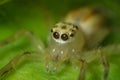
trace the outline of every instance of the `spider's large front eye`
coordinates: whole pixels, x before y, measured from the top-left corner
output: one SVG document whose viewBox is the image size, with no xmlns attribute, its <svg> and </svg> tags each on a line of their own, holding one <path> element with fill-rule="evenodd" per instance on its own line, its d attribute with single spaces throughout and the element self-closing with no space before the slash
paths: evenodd
<svg viewBox="0 0 120 80">
<path fill-rule="evenodd" d="M 68 40 L 68 35 L 66 34 L 62 34 L 61 37 L 61 39 L 65 41 Z"/>
<path fill-rule="evenodd" d="M 59 35 L 60 36 L 58 32 L 54 32 L 53 35 L 53 36 L 55 39 L 59 39 Z"/>
</svg>

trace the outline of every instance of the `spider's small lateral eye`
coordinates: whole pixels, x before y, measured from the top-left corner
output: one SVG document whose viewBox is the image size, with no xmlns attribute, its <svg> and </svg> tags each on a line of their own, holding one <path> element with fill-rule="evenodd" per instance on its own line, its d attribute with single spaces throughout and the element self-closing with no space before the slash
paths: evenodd
<svg viewBox="0 0 120 80">
<path fill-rule="evenodd" d="M 51 29 L 51 32 L 53 32 L 53 29 Z"/>
<path fill-rule="evenodd" d="M 70 37 L 74 37 L 74 34 L 72 33 L 71 32 Z"/>
<path fill-rule="evenodd" d="M 73 25 L 73 29 L 74 28 L 78 29 L 78 26 L 77 25 Z"/>
<path fill-rule="evenodd" d="M 60 36 L 58 32 L 54 32 L 53 35 L 53 36 L 55 39 L 59 39 L 59 35 Z"/>
<path fill-rule="evenodd" d="M 61 39 L 65 41 L 68 40 L 68 35 L 66 34 L 62 34 L 61 37 Z"/>
</svg>

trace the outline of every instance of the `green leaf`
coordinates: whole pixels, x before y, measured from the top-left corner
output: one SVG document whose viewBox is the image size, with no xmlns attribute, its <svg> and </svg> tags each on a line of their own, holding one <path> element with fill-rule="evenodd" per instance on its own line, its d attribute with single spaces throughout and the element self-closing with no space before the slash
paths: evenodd
<svg viewBox="0 0 120 80">
<path fill-rule="evenodd" d="M 61 18 L 63 18 L 69 10 L 82 6 L 101 6 L 107 9 L 111 18 L 111 23 L 110 27 L 112 30 L 110 36 L 107 41 L 109 45 L 115 44 L 113 45 L 118 45 L 120 42 L 120 36 L 119 38 L 120 30 L 120 22 L 119 24 L 120 18 L 120 9 L 119 11 L 120 6 L 120 4 L 119 6 L 120 1 L 114 0 L 99 0 L 101 1 L 92 0 L 88 1 L 88 0 L 50 0 L 4 0 L 0 0 L 0 40 L 3 40 L 7 38 L 16 32 L 22 29 L 27 29 L 33 31 L 46 45 L 47 39 L 47 34 L 50 27 L 50 26 L 54 25 L 55 22 L 61 21 Z M 24 61 L 19 64 L 15 69 L 4 77 L 3 80 L 77 80 L 79 73 L 79 69 L 78 67 L 77 69 L 75 65 L 67 64 L 62 64 L 60 68 L 59 67 L 57 72 L 46 72 L 45 67 L 45 62 L 44 60 L 40 62 L 36 61 Z M 23 38 L 22 38 L 18 40 L 17 41 L 3 47 L 0 47 L 0 68 L 1 68 L 11 60 L 15 55 L 20 54 L 26 51 L 30 51 L 33 49 L 32 46 L 29 46 L 29 41 Z M 119 75 L 120 69 L 119 71 L 120 63 L 120 57 L 119 53 L 120 51 L 120 47 L 115 48 L 115 50 L 113 50 L 109 47 L 105 47 L 106 52 L 110 52 L 108 54 L 107 53 L 110 64 L 110 72 L 108 80 L 118 80 L 120 79 Z M 96 61 L 94 61 L 88 65 L 87 75 L 86 79 L 89 80 L 101 80 L 103 71 L 103 68 L 101 63 Z"/>
</svg>

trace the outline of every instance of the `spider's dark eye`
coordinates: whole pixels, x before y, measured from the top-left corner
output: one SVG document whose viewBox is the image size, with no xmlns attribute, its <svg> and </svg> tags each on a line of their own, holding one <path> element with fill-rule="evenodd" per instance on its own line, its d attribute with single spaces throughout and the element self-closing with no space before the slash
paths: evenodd
<svg viewBox="0 0 120 80">
<path fill-rule="evenodd" d="M 68 35 L 66 34 L 62 34 L 61 37 L 61 39 L 65 41 L 68 40 Z"/>
<path fill-rule="evenodd" d="M 74 37 L 74 34 L 72 33 L 71 32 L 70 37 Z"/>
<path fill-rule="evenodd" d="M 53 29 L 51 29 L 51 32 L 53 32 Z"/>
<path fill-rule="evenodd" d="M 73 29 L 74 28 L 78 29 L 78 26 L 77 25 L 73 25 Z"/>
<path fill-rule="evenodd" d="M 58 32 L 54 32 L 53 35 L 53 36 L 55 39 L 59 39 L 59 35 L 60 36 Z"/>
</svg>

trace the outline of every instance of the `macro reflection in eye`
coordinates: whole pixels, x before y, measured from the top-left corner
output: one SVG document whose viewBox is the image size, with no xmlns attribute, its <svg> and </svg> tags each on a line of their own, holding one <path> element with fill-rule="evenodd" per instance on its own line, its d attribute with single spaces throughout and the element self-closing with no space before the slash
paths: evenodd
<svg viewBox="0 0 120 80">
<path fill-rule="evenodd" d="M 65 41 L 68 40 L 68 35 L 66 34 L 62 34 L 61 37 L 61 39 Z"/>
</svg>

